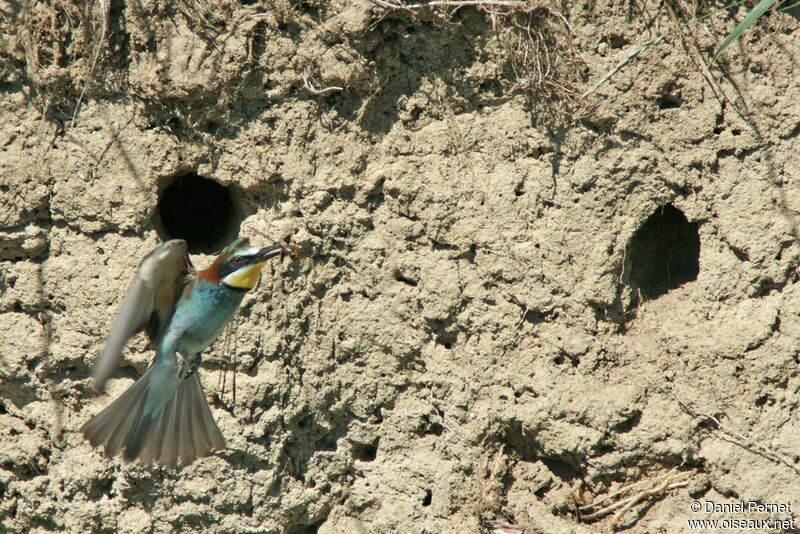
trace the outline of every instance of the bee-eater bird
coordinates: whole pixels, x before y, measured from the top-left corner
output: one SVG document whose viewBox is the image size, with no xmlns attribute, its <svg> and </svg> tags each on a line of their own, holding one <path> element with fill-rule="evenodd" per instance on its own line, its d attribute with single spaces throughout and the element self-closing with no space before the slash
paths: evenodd
<svg viewBox="0 0 800 534">
<path fill-rule="evenodd" d="M 144 329 L 156 351 L 155 359 L 146 372 L 115 401 L 82 426 L 81 431 L 93 446 L 103 445 L 107 456 L 112 457 L 122 452 L 124 462 L 138 460 L 145 464 L 173 465 L 179 458 L 184 465 L 225 447 L 225 440 L 212 416 L 196 371 L 201 359 L 201 353 L 210 346 L 234 315 L 246 292 L 257 285 L 263 265 L 269 259 L 282 254 L 287 249 L 283 244 L 251 249 L 247 239 L 241 238 L 228 245 L 207 269 L 197 272 L 192 266 L 184 240 L 172 240 L 159 245 L 142 260 L 137 275 L 124 300 L 94 371 L 96 389 L 102 393 L 107 381 L 118 366 L 122 350 L 128 340 L 138 332 Z"/>
</svg>

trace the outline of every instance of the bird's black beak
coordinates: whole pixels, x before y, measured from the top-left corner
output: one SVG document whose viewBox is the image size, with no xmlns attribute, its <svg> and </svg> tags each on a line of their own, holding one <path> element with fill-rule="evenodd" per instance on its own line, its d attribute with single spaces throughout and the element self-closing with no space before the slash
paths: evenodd
<svg viewBox="0 0 800 534">
<path fill-rule="evenodd" d="M 249 263 L 262 263 L 272 258 L 280 255 L 283 253 L 284 249 L 283 245 L 277 245 L 277 244 L 262 248 L 254 255 L 249 259 Z"/>
</svg>

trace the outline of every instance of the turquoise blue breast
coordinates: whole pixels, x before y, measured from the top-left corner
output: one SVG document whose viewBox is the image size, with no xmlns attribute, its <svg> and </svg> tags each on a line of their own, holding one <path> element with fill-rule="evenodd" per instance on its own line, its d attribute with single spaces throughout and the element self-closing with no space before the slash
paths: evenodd
<svg viewBox="0 0 800 534">
<path fill-rule="evenodd" d="M 188 353 L 196 353 L 205 350 L 216 338 L 234 315 L 244 296 L 245 292 L 203 281 L 198 281 L 188 297 L 179 302 L 168 328 L 168 336 L 178 334 L 177 350 Z"/>
</svg>

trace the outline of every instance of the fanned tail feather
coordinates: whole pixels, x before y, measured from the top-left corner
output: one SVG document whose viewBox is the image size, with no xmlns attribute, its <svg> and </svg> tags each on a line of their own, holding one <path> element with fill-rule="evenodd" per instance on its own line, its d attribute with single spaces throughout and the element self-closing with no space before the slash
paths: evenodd
<svg viewBox="0 0 800 534">
<path fill-rule="evenodd" d="M 151 368 L 116 400 L 79 429 L 93 446 L 103 446 L 107 456 L 112 457 L 122 452 L 125 462 L 138 460 L 145 464 L 174 465 L 179 457 L 184 466 L 198 458 L 208 456 L 213 450 L 225 448 L 225 440 L 214 420 L 204 394 L 197 374 L 193 374 L 181 383 L 173 396 L 167 401 L 159 412 L 144 416 L 144 406 L 150 379 Z"/>
</svg>

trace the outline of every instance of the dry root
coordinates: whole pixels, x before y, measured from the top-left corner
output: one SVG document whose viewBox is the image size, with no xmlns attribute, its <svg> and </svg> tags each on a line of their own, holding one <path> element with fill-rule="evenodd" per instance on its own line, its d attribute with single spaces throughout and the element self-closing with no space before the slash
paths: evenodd
<svg viewBox="0 0 800 534">
<path fill-rule="evenodd" d="M 593 522 L 614 513 L 611 523 L 611 529 L 617 530 L 624 515 L 638 505 L 660 497 L 675 489 L 686 487 L 688 483 L 687 479 L 691 474 L 687 472 L 679 472 L 676 468 L 668 473 L 650 480 L 643 480 L 627 486 L 593 503 L 582 505 L 576 502 L 576 507 L 579 514 L 579 519 L 583 522 Z"/>
<path fill-rule="evenodd" d="M 484 50 L 491 62 L 497 65 L 500 71 L 497 77 L 508 91 L 525 93 L 536 96 L 536 100 L 548 101 L 550 106 L 558 102 L 563 102 L 567 108 L 578 101 L 584 81 L 583 62 L 573 44 L 572 30 L 565 16 L 555 9 L 553 3 L 534 0 L 434 0 L 426 2 L 404 4 L 399 0 L 370 0 L 374 5 L 392 12 L 412 14 L 428 13 L 445 20 L 450 20 L 459 11 L 467 8 L 480 10 L 484 14 L 492 30 Z"/>
<path fill-rule="evenodd" d="M 781 454 L 749 437 L 724 425 L 716 416 L 705 413 L 699 412 L 692 406 L 685 402 L 674 392 L 673 392 L 677 401 L 686 413 L 699 420 L 711 421 L 723 439 L 735 444 L 752 453 L 768 459 L 776 463 L 781 464 L 793 470 L 796 474 L 800 475 L 800 468 Z"/>
</svg>

